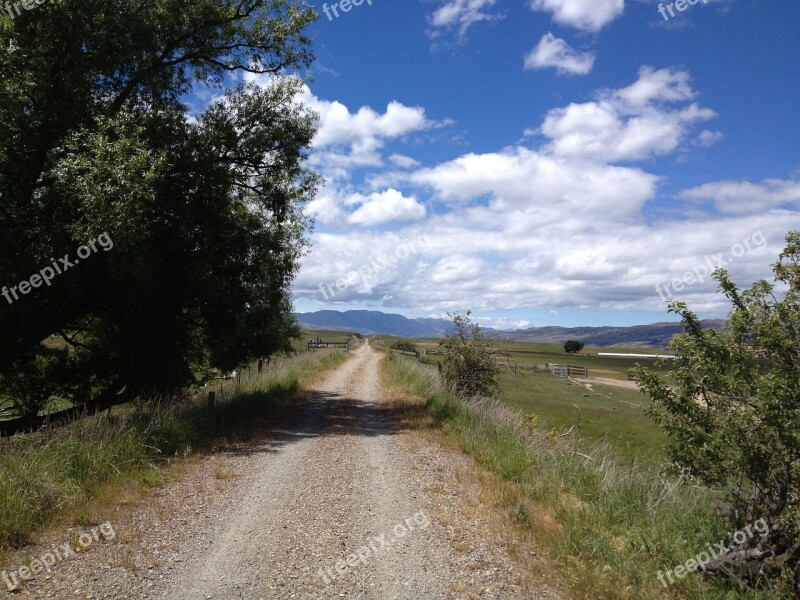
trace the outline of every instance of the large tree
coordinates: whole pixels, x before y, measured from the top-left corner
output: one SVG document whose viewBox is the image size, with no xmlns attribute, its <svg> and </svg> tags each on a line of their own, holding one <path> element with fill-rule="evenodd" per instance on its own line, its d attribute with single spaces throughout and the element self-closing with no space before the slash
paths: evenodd
<svg viewBox="0 0 800 600">
<path fill-rule="evenodd" d="M 305 3 L 289 0 L 58 0 L 0 20 L 0 286 L 18 285 L 85 243 L 104 235 L 114 248 L 100 251 L 15 301 L 0 300 L 0 375 L 12 389 L 19 389 L 20 377 L 43 372 L 59 383 L 58 395 L 79 402 L 119 399 L 117 394 L 177 388 L 189 381 L 194 367 L 202 364 L 226 369 L 285 347 L 296 330 L 288 290 L 306 246 L 302 202 L 315 194 L 318 176 L 302 166 L 318 121 L 295 99 L 304 84 L 295 76 L 313 60 L 305 28 L 317 15 Z M 57 370 L 23 368 L 45 352 L 42 342 L 56 334 L 72 348 Z M 221 90 L 232 82 L 240 82 L 198 115 L 191 115 L 183 100 L 192 92 Z M 241 73 L 255 74 L 262 84 L 242 83 Z"/>
</svg>

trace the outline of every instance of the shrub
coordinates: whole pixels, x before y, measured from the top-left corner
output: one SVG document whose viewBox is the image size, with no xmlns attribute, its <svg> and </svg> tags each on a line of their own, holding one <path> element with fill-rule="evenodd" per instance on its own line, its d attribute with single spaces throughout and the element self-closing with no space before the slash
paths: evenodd
<svg viewBox="0 0 800 600">
<path fill-rule="evenodd" d="M 469 311 L 464 315 L 457 314 L 447 315 L 453 317 L 454 330 L 446 333 L 440 344 L 445 356 L 442 368 L 442 374 L 449 387 L 457 394 L 463 396 L 493 396 L 498 388 L 498 368 L 493 358 L 488 344 L 485 340 L 479 326 L 470 319 L 471 312 Z"/>
<path fill-rule="evenodd" d="M 678 466 L 706 483 L 727 488 L 732 521 L 737 528 L 763 517 L 770 526 L 769 534 L 753 541 L 746 562 L 729 555 L 720 568 L 752 583 L 763 577 L 790 584 L 800 598 L 800 408 L 800 231 L 788 234 L 787 245 L 774 269 L 777 287 L 763 280 L 741 292 L 722 268 L 714 274 L 723 293 L 733 305 L 725 330 L 703 329 L 698 318 L 683 302 L 673 302 L 669 310 L 681 316 L 685 333 L 675 337 L 670 347 L 679 358 L 670 382 L 643 368 L 636 369 L 643 389 L 657 404 L 651 412 L 672 439 L 670 453 Z"/>
</svg>

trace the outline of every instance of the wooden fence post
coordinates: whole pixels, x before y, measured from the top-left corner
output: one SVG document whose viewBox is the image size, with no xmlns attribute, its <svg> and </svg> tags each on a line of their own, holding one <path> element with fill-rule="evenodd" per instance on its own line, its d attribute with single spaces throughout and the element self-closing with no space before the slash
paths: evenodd
<svg viewBox="0 0 800 600">
<path fill-rule="evenodd" d="M 212 391 L 209 391 L 208 396 L 208 408 L 209 410 L 213 410 L 215 405 L 216 392 Z"/>
</svg>

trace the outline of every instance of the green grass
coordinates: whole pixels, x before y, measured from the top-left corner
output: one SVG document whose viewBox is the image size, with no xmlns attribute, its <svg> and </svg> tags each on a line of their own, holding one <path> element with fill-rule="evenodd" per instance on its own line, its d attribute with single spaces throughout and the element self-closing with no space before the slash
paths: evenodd
<svg viewBox="0 0 800 600">
<path fill-rule="evenodd" d="M 668 366 L 656 366 L 656 360 L 648 359 L 603 357 L 597 355 L 601 352 L 651 354 L 669 354 L 666 350 L 658 349 L 611 347 L 585 347 L 579 354 L 567 354 L 560 344 L 544 344 L 525 342 L 492 342 L 491 347 L 509 353 L 512 363 L 516 362 L 520 368 L 530 370 L 534 365 L 557 364 L 564 364 L 587 367 L 591 377 L 606 377 L 614 379 L 627 380 L 629 371 L 639 363 L 651 366 L 664 373 L 668 372 Z M 426 349 L 439 349 L 439 339 L 413 339 L 382 335 L 375 338 L 388 347 L 400 341 L 406 341 L 415 345 L 421 353 Z M 504 355 L 499 355 L 497 359 L 504 363 L 507 362 Z M 441 360 L 439 356 L 429 356 L 433 360 Z"/>
<path fill-rule="evenodd" d="M 661 430 L 643 411 L 650 401 L 639 392 L 593 383 L 591 391 L 566 379 L 545 373 L 518 372 L 517 376 L 505 373 L 500 376 L 501 392 L 500 399 L 526 414 L 536 416 L 541 427 L 564 433 L 575 427 L 572 435 L 591 442 L 608 442 L 618 453 L 622 459 L 648 465 L 662 464 L 667 458 L 664 448 L 668 440 Z"/>
<path fill-rule="evenodd" d="M 723 540 L 727 524 L 713 509 L 722 497 L 721 492 L 664 479 L 649 470 L 628 464 L 610 444 L 569 437 L 558 438 L 540 429 L 531 429 L 528 418 L 499 401 L 465 402 L 445 391 L 434 369 L 405 358 L 391 356 L 383 363 L 388 383 L 412 393 L 424 401 L 428 418 L 413 417 L 423 426 L 431 423 L 485 468 L 497 475 L 500 483 L 491 491 L 498 505 L 506 510 L 522 535 L 533 538 L 546 553 L 563 581 L 578 598 L 625 600 L 686 598 L 691 600 L 754 599 L 780 598 L 773 592 L 739 592 L 723 582 L 692 574 L 666 589 L 657 579 L 658 572 L 684 563 L 710 544 Z M 578 451 L 593 456 L 593 461 L 577 455 Z"/>
<path fill-rule="evenodd" d="M 592 391 L 561 377 L 557 377 L 545 372 L 533 372 L 534 365 L 563 364 L 588 367 L 590 378 L 599 377 L 624 381 L 628 381 L 628 371 L 639 363 L 645 363 L 661 373 L 668 373 L 668 365 L 659 365 L 653 360 L 603 357 L 597 356 L 598 352 L 633 353 L 663 353 L 663 350 L 588 347 L 578 354 L 566 354 L 562 345 L 521 342 L 491 342 L 492 347 L 509 353 L 511 365 L 517 365 L 516 374 L 504 365 L 499 379 L 501 386 L 500 400 L 530 416 L 535 415 L 541 428 L 555 430 L 556 435 L 567 432 L 574 426 L 572 435 L 589 443 L 606 442 L 615 450 L 622 461 L 655 468 L 666 461 L 666 437 L 644 412 L 650 401 L 637 391 L 592 382 Z M 438 340 L 405 340 L 415 344 L 419 351 L 438 348 Z M 402 339 L 390 336 L 380 336 L 382 344 L 389 346 Z M 435 364 L 442 360 L 441 356 L 422 356 L 425 362 Z M 498 354 L 498 360 L 505 365 L 509 363 L 509 358 Z"/>
<path fill-rule="evenodd" d="M 169 406 L 152 405 L 115 407 L 111 415 L 106 413 L 73 423 L 65 427 L 0 440 L 0 552 L 25 544 L 33 532 L 75 514 L 81 515 L 81 506 L 114 485 L 136 480 L 148 486 L 158 482 L 160 467 L 174 458 L 209 451 L 235 441 L 245 441 L 261 435 L 267 427 L 290 415 L 299 406 L 295 399 L 300 388 L 311 381 L 322 370 L 337 365 L 345 359 L 345 354 L 335 350 L 320 350 L 274 361 L 263 373 L 244 380 L 237 391 L 233 383 L 225 384 L 221 393 L 215 410 L 208 410 L 206 393 L 196 395 L 193 399 Z"/>
</svg>

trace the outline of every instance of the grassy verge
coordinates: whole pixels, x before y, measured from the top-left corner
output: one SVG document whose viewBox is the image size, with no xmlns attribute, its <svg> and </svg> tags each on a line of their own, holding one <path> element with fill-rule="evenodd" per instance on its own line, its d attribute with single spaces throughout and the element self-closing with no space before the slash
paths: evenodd
<svg viewBox="0 0 800 600">
<path fill-rule="evenodd" d="M 115 486 L 128 482 L 137 482 L 149 485 L 160 481 L 160 468 L 173 458 L 209 451 L 229 443 L 251 439 L 294 410 L 298 391 L 322 371 L 344 361 L 346 355 L 339 351 L 321 350 L 275 361 L 260 374 L 243 381 L 238 389 L 225 390 L 213 411 L 208 408 L 205 394 L 173 406 L 118 407 L 113 416 L 105 414 L 80 421 L 63 428 L 0 440 L 0 552 L 26 543 L 33 532 L 61 520 L 80 519 L 81 506 Z"/>
<path fill-rule="evenodd" d="M 557 438 L 533 427 L 519 412 L 497 402 L 483 400 L 466 402 L 445 391 L 434 368 L 390 355 L 384 363 L 386 382 L 413 394 L 424 402 L 424 409 L 409 407 L 409 419 L 419 425 L 439 428 L 464 451 L 476 458 L 479 463 L 499 477 L 498 489 L 493 494 L 501 506 L 507 510 L 524 534 L 534 539 L 561 572 L 561 576 L 577 597 L 605 599 L 651 599 L 683 598 L 694 599 L 775 598 L 771 593 L 745 593 L 729 588 L 726 583 L 692 574 L 667 587 L 658 582 L 657 574 L 686 562 L 711 544 L 725 539 L 725 523 L 712 509 L 720 497 L 712 491 L 671 481 L 629 464 L 624 464 L 608 444 L 581 445 L 579 455 L 571 437 Z"/>
</svg>

